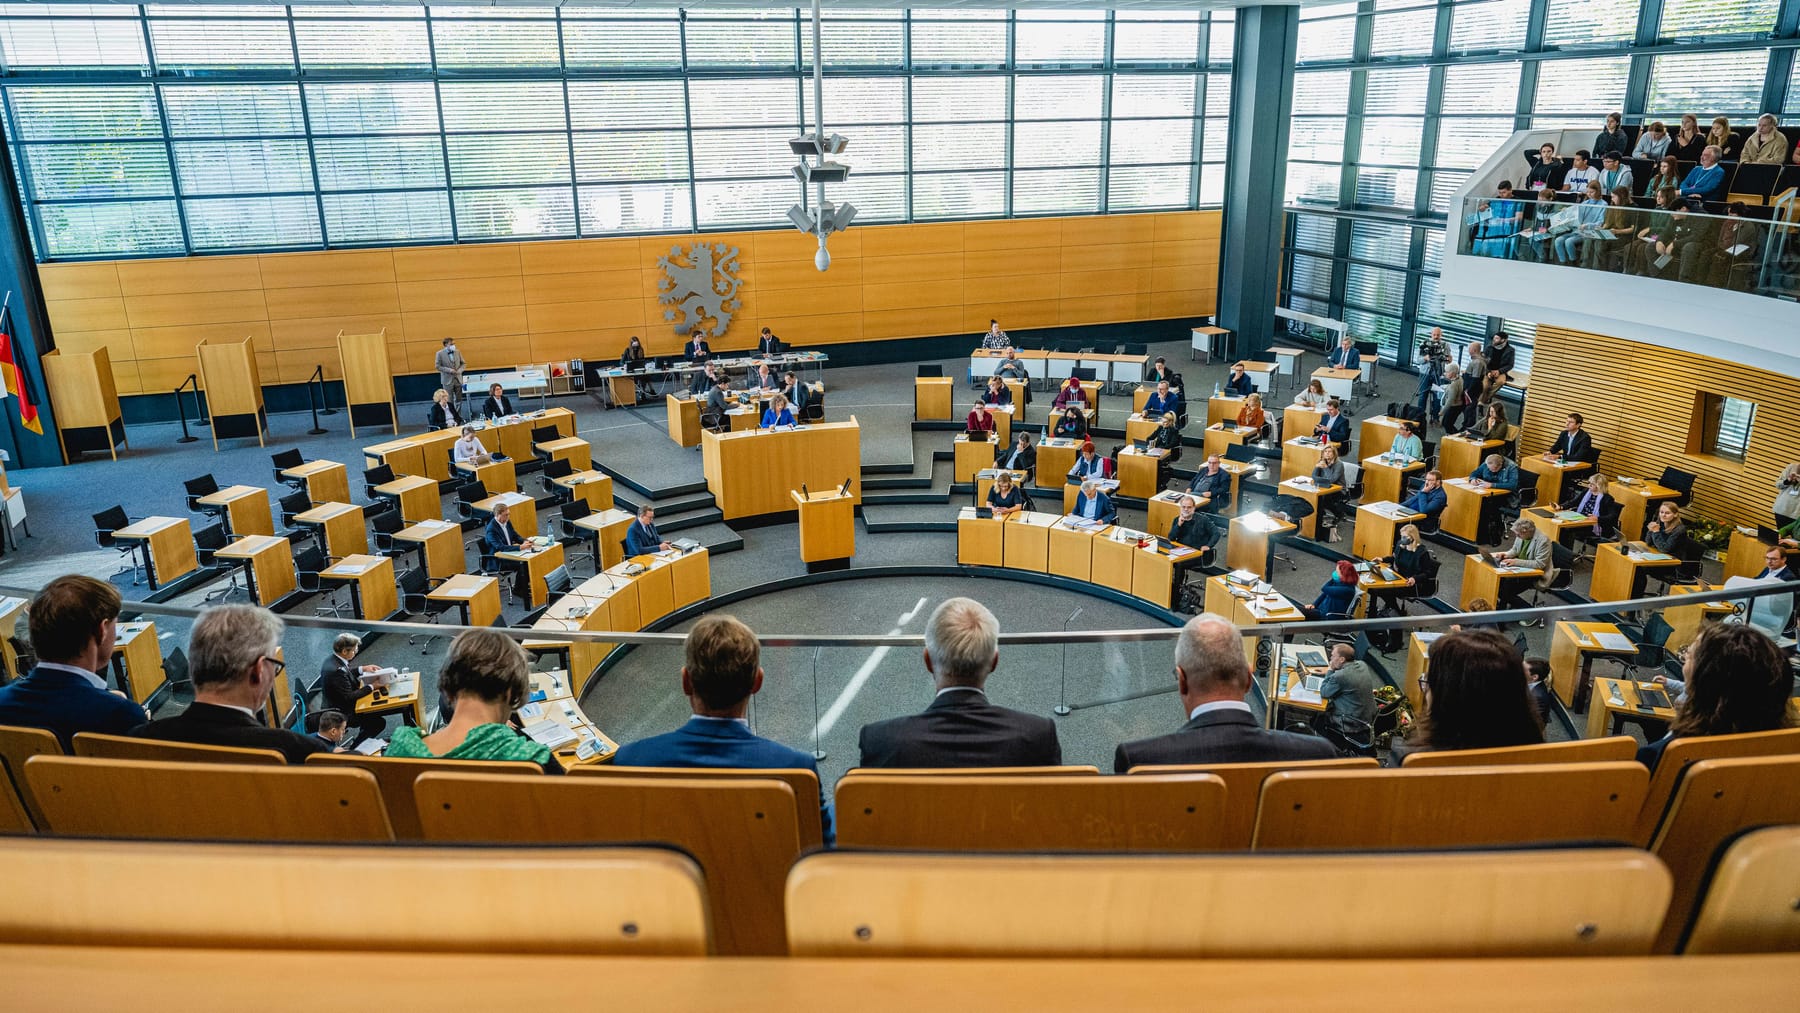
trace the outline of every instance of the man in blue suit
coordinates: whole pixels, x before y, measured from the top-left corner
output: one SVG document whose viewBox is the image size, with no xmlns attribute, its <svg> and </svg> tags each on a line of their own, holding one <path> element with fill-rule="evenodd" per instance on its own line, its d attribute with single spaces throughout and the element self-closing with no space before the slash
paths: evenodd
<svg viewBox="0 0 1800 1013">
<path fill-rule="evenodd" d="M 637 519 L 628 528 L 625 540 L 625 555 L 629 557 L 648 554 L 672 548 L 671 544 L 662 539 L 654 524 L 654 508 L 648 505 L 642 505 L 639 510 Z"/>
<path fill-rule="evenodd" d="M 79 731 L 123 735 L 148 719 L 144 708 L 107 690 L 105 680 L 95 674 L 109 663 L 114 649 L 121 598 L 114 586 L 87 576 L 71 575 L 55 578 L 40 591 L 29 607 L 29 633 L 39 661 L 28 675 L 0 689 L 0 725 L 48 729 L 57 736 L 65 752 L 72 752 L 72 736 Z"/>
<path fill-rule="evenodd" d="M 1183 408 L 1181 395 L 1173 392 L 1168 380 L 1160 380 L 1154 392 L 1147 397 L 1144 409 L 1145 417 L 1167 413 L 1173 413 L 1179 416 L 1183 413 Z"/>
<path fill-rule="evenodd" d="M 693 716 L 679 729 L 620 747 L 613 764 L 622 767 L 682 767 L 752 769 L 807 769 L 817 774 L 817 765 L 811 754 L 754 735 L 745 718 L 750 699 L 764 685 L 759 646 L 752 629 L 731 615 L 713 614 L 700 619 L 687 635 L 681 681 L 682 693 L 688 698 Z M 828 847 L 835 842 L 833 815 L 821 792 L 820 806 L 824 840 Z"/>
</svg>

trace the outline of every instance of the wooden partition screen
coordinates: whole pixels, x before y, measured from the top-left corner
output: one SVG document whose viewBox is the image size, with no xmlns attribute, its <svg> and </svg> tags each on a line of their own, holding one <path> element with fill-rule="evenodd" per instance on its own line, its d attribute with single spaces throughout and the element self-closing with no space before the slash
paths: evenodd
<svg viewBox="0 0 1800 1013">
<path fill-rule="evenodd" d="M 264 444 L 263 396 L 257 360 L 250 336 L 238 342 L 204 340 L 196 347 L 200 386 L 205 391 L 215 451 L 221 436 L 228 438 L 255 436 L 260 446 Z"/>
<path fill-rule="evenodd" d="M 1563 429 L 1568 412 L 1580 412 L 1596 446 L 1602 449 L 1598 470 L 1610 478 L 1622 475 L 1656 481 L 1668 466 L 1697 475 L 1689 515 L 1742 525 L 1769 525 L 1777 480 L 1800 446 L 1800 378 L 1666 347 L 1551 327 L 1538 327 L 1533 354 L 1530 387 L 1525 406 L 1520 454 L 1541 454 Z M 1756 405 L 1744 458 L 1688 451 L 1699 446 L 1695 406 L 1708 394 L 1736 398 Z"/>
<path fill-rule="evenodd" d="M 391 426 L 394 433 L 398 434 L 397 411 L 389 364 L 386 330 L 373 333 L 350 334 L 340 331 L 336 338 L 344 385 L 351 436 L 355 436 L 358 422 L 368 426 Z"/>
<path fill-rule="evenodd" d="M 65 459 L 89 449 L 106 449 L 116 461 L 118 444 L 127 443 L 114 375 L 106 346 L 100 346 L 89 352 L 68 352 L 54 348 L 41 358 L 48 395 L 53 406 L 60 444 Z"/>
<path fill-rule="evenodd" d="M 302 383 L 322 363 L 328 378 L 338 379 L 337 335 L 385 333 L 388 375 L 429 374 L 443 337 L 455 336 L 471 371 L 581 358 L 613 360 L 634 333 L 652 355 L 678 352 L 681 340 L 658 299 L 662 257 L 700 242 L 738 248 L 739 308 L 714 350 L 749 348 L 764 324 L 789 343 L 803 346 L 966 333 L 973 339 L 996 316 L 1008 330 L 1200 317 L 1215 312 L 1220 213 L 1185 212 L 857 227 L 831 238 L 831 270 L 813 268 L 816 240 L 792 230 L 45 264 L 39 270 L 57 346 L 71 352 L 107 346 L 122 395 L 172 390 L 191 370 L 194 341 L 252 338 L 262 376 L 272 383 Z"/>
</svg>

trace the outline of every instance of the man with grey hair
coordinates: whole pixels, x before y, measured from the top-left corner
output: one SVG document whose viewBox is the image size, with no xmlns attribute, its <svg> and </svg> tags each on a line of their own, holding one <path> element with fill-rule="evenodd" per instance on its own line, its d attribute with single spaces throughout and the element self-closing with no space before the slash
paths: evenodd
<svg viewBox="0 0 1800 1013">
<path fill-rule="evenodd" d="M 947 599 L 931 615 L 925 635 L 924 667 L 933 675 L 937 695 L 925 712 L 864 725 L 860 733 L 861 767 L 895 768 L 1051 766 L 1062 764 L 1062 755 L 1053 720 L 1000 707 L 989 702 L 984 686 L 999 661 L 997 620 L 987 608 L 970 598 Z"/>
<path fill-rule="evenodd" d="M 1323 738 L 1265 729 L 1255 718 L 1244 698 L 1250 690 L 1252 675 L 1240 633 L 1230 622 L 1214 614 L 1202 614 L 1188 621 L 1175 644 L 1176 688 L 1189 721 L 1174 733 L 1119 744 L 1115 753 L 1115 773 L 1124 774 L 1137 766 L 1166 764 L 1233 763 L 1334 759 L 1337 750 Z"/>
<path fill-rule="evenodd" d="M 277 658 L 285 623 L 272 612 L 251 605 L 231 605 L 204 610 L 192 627 L 188 649 L 190 675 L 196 698 L 182 714 L 149 722 L 131 732 L 137 737 L 219 746 L 272 749 L 282 753 L 289 763 L 302 763 L 307 755 L 327 750 L 320 740 L 290 730 L 267 727 L 260 716 L 284 663 Z"/>
<path fill-rule="evenodd" d="M 1516 540 L 1510 548 L 1492 555 L 1497 562 L 1540 568 L 1541 573 L 1520 577 L 1501 574 L 1498 607 L 1502 611 L 1527 607 L 1522 595 L 1525 584 L 1530 584 L 1540 589 L 1547 589 L 1555 576 L 1551 540 L 1539 534 L 1534 521 L 1521 516 L 1511 527 Z M 1543 623 L 1542 618 L 1524 621 L 1523 626 L 1537 626 Z"/>
</svg>

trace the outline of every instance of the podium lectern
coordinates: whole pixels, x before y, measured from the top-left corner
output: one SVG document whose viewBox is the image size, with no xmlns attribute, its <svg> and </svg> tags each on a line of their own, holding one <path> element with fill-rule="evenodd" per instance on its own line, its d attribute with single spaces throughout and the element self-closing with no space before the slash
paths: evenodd
<svg viewBox="0 0 1800 1013">
<path fill-rule="evenodd" d="M 254 436 L 263 446 L 266 427 L 259 369 L 251 337 L 247 336 L 242 341 L 228 342 L 203 341 L 196 346 L 200 383 L 205 391 L 215 450 L 221 437 L 229 438 Z"/>
<path fill-rule="evenodd" d="M 806 494 L 792 490 L 791 495 L 798 507 L 800 554 L 809 572 L 848 568 L 850 559 L 855 553 L 854 518 L 854 496 L 835 490 Z"/>
<path fill-rule="evenodd" d="M 340 331 L 336 339 L 339 352 L 351 435 L 355 437 L 357 424 L 376 427 L 391 426 L 394 433 L 398 434 L 397 414 L 392 385 L 392 369 L 390 365 L 384 328 L 379 332 L 367 334 L 350 334 Z"/>
<path fill-rule="evenodd" d="M 116 461 L 118 445 L 127 441 L 108 351 L 104 345 L 86 353 L 70 352 L 54 349 L 44 354 L 40 359 L 51 404 L 54 408 L 59 438 L 65 460 L 88 450 L 106 449 Z"/>
</svg>

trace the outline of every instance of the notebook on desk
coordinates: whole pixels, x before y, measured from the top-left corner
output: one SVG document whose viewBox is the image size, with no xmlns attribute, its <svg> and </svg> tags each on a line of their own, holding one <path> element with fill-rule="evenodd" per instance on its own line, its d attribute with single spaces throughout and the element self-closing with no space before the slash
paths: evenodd
<svg viewBox="0 0 1800 1013">
<path fill-rule="evenodd" d="M 1600 647 L 1607 650 L 1626 651 L 1635 651 L 1638 647 L 1626 636 L 1619 633 L 1593 633 L 1590 638 Z"/>
</svg>

